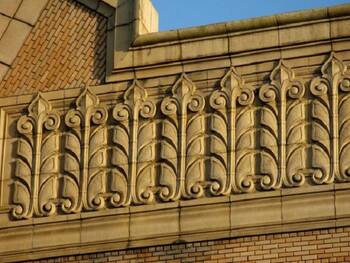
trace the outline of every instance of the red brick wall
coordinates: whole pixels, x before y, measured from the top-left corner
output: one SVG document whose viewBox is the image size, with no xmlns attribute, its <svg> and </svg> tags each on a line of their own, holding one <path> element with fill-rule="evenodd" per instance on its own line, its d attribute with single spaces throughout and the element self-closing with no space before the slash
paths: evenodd
<svg viewBox="0 0 350 263">
<path fill-rule="evenodd" d="M 346 228 L 342 228 L 323 230 L 266 235 L 213 241 L 198 242 L 192 243 L 150 247 L 139 249 L 132 249 L 93 254 L 81 255 L 36 261 L 41 263 L 48 262 L 68 262 L 72 263 L 81 262 L 87 263 L 108 262 L 205 262 L 257 262 L 261 263 L 276 262 L 302 262 L 306 263 L 311 262 L 315 263 L 328 262 L 350 262 L 350 227 Z"/>
<path fill-rule="evenodd" d="M 0 84 L 0 96 L 4 96 L 24 94 L 28 94 L 38 91 L 45 91 L 100 84 L 104 80 L 106 59 L 106 41 L 107 19 L 86 7 L 72 0 L 49 0 L 38 21 L 19 52 L 12 66 Z"/>
</svg>

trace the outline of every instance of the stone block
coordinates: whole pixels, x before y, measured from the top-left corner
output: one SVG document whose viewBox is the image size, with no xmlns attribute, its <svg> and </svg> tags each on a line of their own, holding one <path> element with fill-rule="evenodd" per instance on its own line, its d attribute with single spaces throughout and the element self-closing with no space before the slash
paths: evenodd
<svg viewBox="0 0 350 263">
<path fill-rule="evenodd" d="M 118 5 L 116 13 L 116 25 L 123 25 L 131 23 L 134 18 L 133 7 L 133 2 L 135 1 L 125 0 L 120 0 L 119 2 L 118 0 Z"/>
<path fill-rule="evenodd" d="M 48 1 L 49 0 L 23 0 L 21 5 L 15 15 L 15 18 L 26 22 L 32 25 L 34 25 L 36 22 L 42 10 L 46 5 Z"/>
<path fill-rule="evenodd" d="M 3 15 L 0 15 L 0 40 L 2 36 L 6 29 L 8 25 L 11 20 L 11 19 Z"/>
<path fill-rule="evenodd" d="M 179 232 L 179 208 L 172 208 L 168 209 L 153 211 L 147 211 L 136 213 L 136 212 L 131 214 L 130 223 L 130 239 L 135 240 L 153 237 L 153 238 L 167 236 L 177 235 Z"/>
<path fill-rule="evenodd" d="M 6 64 L 10 65 L 16 56 L 24 41 L 29 33 L 31 29 L 32 28 L 28 25 L 22 22 L 16 20 L 12 20 L 9 25 L 7 29 L 4 33 L 0 41 L 0 61 L 4 62 Z"/>
<path fill-rule="evenodd" d="M 229 48 L 230 46 L 229 52 L 232 53 L 242 52 L 246 51 L 263 49 L 268 48 L 277 47 L 279 43 L 278 34 L 278 30 L 264 30 L 266 31 L 254 32 L 244 33 L 233 35 L 229 37 Z"/>
<path fill-rule="evenodd" d="M 307 25 L 288 27 L 281 28 L 279 31 L 280 39 L 280 45 L 283 46 L 298 44 L 316 41 L 326 40 L 330 39 L 330 26 L 328 22 L 324 22 L 322 23 L 318 23 Z"/>
<path fill-rule="evenodd" d="M 139 19 L 139 23 L 140 21 L 145 27 L 145 29 L 146 33 L 157 32 L 158 30 L 158 18 L 159 16 L 157 11 L 150 0 L 140 0 L 139 2 L 139 6 L 137 10 L 137 14 L 136 14 L 135 18 Z M 138 30 L 139 34 L 143 34 L 139 31 Z"/>
<path fill-rule="evenodd" d="M 96 11 L 101 14 L 107 17 L 112 17 L 115 13 L 115 9 L 111 7 L 112 6 L 107 3 L 102 2 L 104 1 L 100 1 L 98 7 Z"/>
<path fill-rule="evenodd" d="M 98 242 L 107 241 L 111 240 L 128 239 L 129 235 L 129 215 L 122 214 L 118 215 L 112 216 L 99 217 L 88 219 L 84 219 L 81 224 L 81 243 Z"/>
<path fill-rule="evenodd" d="M 155 47 L 146 48 L 138 49 L 134 51 L 134 66 L 138 66 L 151 65 L 159 63 L 169 62 L 176 61 L 180 60 L 181 53 L 180 46 L 179 44 L 173 44 L 175 45 L 170 45 Z"/>
<path fill-rule="evenodd" d="M 232 202 L 231 207 L 231 229 L 242 228 L 246 227 L 259 226 L 267 226 L 276 224 L 280 224 L 282 220 L 281 215 L 281 200 L 279 196 L 275 197 L 249 200 L 245 201 L 237 201 Z"/>
<path fill-rule="evenodd" d="M 181 44 L 182 58 L 183 60 L 197 58 L 215 56 L 219 56 L 225 54 L 227 54 L 229 45 L 228 44 L 228 39 L 225 37 L 219 37 L 221 38 L 211 39 L 205 39 L 197 41 L 194 41 L 184 42 Z"/>
<path fill-rule="evenodd" d="M 4 229 L 0 230 L 0 253 L 5 252 L 11 252 L 23 250 L 30 249 L 32 248 L 33 238 L 33 229 L 30 225 L 30 227 L 16 227 L 16 228 L 15 232 L 13 229 L 9 228 Z"/>
<path fill-rule="evenodd" d="M 305 194 L 301 194 L 286 196 L 282 196 L 282 213 L 283 223 L 300 222 L 304 222 L 318 220 L 334 219 L 335 215 L 334 196 L 332 192 L 326 192 Z"/>
<path fill-rule="evenodd" d="M 336 216 L 337 218 L 348 217 L 350 216 L 350 204 L 349 200 L 350 196 L 350 190 L 339 190 L 335 192 L 335 206 Z"/>
<path fill-rule="evenodd" d="M 1 0 L 0 10 L 0 14 L 1 13 L 8 16 L 12 17 L 15 13 L 18 7 L 22 1 L 23 0 Z"/>
<path fill-rule="evenodd" d="M 217 231 L 224 230 L 228 230 L 230 227 L 230 203 L 222 203 L 220 204 L 203 205 L 195 206 L 181 207 L 180 216 L 180 222 L 181 234 L 185 235 L 194 232 Z"/>
<path fill-rule="evenodd" d="M 281 52 L 281 58 L 286 59 L 298 57 L 304 57 L 304 65 L 306 64 L 309 59 L 310 61 L 310 56 L 314 56 L 318 54 L 325 54 L 330 53 L 332 49 L 332 45 L 329 43 L 324 43 L 320 44 L 306 45 L 305 46 L 286 49 L 282 49 Z"/>
<path fill-rule="evenodd" d="M 348 19 L 346 20 L 338 20 L 332 21 L 330 22 L 331 30 L 331 37 L 334 38 L 349 37 L 350 35 L 350 20 Z"/>
<path fill-rule="evenodd" d="M 71 244 L 69 245 L 75 244 L 79 244 L 80 240 L 80 221 L 74 221 L 72 222 L 66 222 L 47 224 L 39 224 L 34 226 L 33 237 L 33 248 L 37 248 L 55 246 L 64 245 Z"/>
</svg>

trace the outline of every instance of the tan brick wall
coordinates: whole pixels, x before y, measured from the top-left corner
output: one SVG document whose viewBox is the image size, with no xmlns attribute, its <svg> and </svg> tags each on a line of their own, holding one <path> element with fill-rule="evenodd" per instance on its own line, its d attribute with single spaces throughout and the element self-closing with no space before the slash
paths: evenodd
<svg viewBox="0 0 350 263">
<path fill-rule="evenodd" d="M 80 262 L 88 263 L 109 262 L 185 262 L 255 262 L 263 263 L 286 262 L 320 263 L 327 262 L 350 262 L 350 227 L 346 228 L 342 228 L 312 231 L 265 235 L 241 238 L 228 239 L 224 240 L 210 241 L 171 245 L 151 247 L 140 249 L 133 249 L 93 254 L 81 255 L 42 260 L 37 262 L 43 263 L 50 262 L 54 263 L 65 262 L 75 263 Z"/>
<path fill-rule="evenodd" d="M 45 8 L 42 12 L 38 21 L 19 52 L 11 68 L 7 73 L 0 85 L 0 96 L 4 96 L 24 94 L 28 94 L 38 91 L 45 91 L 100 84 L 104 80 L 106 59 L 106 41 L 107 19 L 73 0 L 50 0 Z"/>
</svg>

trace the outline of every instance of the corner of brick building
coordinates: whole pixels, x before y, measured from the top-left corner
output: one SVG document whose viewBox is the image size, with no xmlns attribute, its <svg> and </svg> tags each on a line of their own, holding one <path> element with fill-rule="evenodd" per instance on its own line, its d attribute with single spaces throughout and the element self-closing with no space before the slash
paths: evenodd
<svg viewBox="0 0 350 263">
<path fill-rule="evenodd" d="M 29 94 L 40 91 L 50 91 L 102 84 L 104 82 L 106 69 L 106 48 L 107 18 L 83 5 L 72 0 L 49 0 L 45 7 L 42 11 L 38 20 L 25 40 L 9 70 L 4 77 L 0 84 L 0 96 L 7 96 Z"/>
</svg>

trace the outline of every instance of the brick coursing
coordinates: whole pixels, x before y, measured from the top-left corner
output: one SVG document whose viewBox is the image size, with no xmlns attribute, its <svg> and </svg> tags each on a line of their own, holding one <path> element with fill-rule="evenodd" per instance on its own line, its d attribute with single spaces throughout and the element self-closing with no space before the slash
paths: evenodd
<svg viewBox="0 0 350 263">
<path fill-rule="evenodd" d="M 25 41 L 10 69 L 0 84 L 0 96 L 5 96 L 25 94 L 30 94 L 37 91 L 48 91 L 99 84 L 103 82 L 105 74 L 106 54 L 106 41 L 107 19 L 86 7 L 72 0 L 49 0 L 48 4 L 42 12 L 38 21 Z"/>
<path fill-rule="evenodd" d="M 31 262 L 40 263 L 60 263 L 64 262 L 75 263 L 124 262 L 209 262 L 207 263 L 240 262 L 272 263 L 283 262 L 318 263 L 335 262 L 350 262 L 350 227 L 345 228 L 341 228 L 311 231 L 264 235 L 240 238 L 229 239 L 160 246 L 107 252 L 47 259 Z"/>
</svg>

